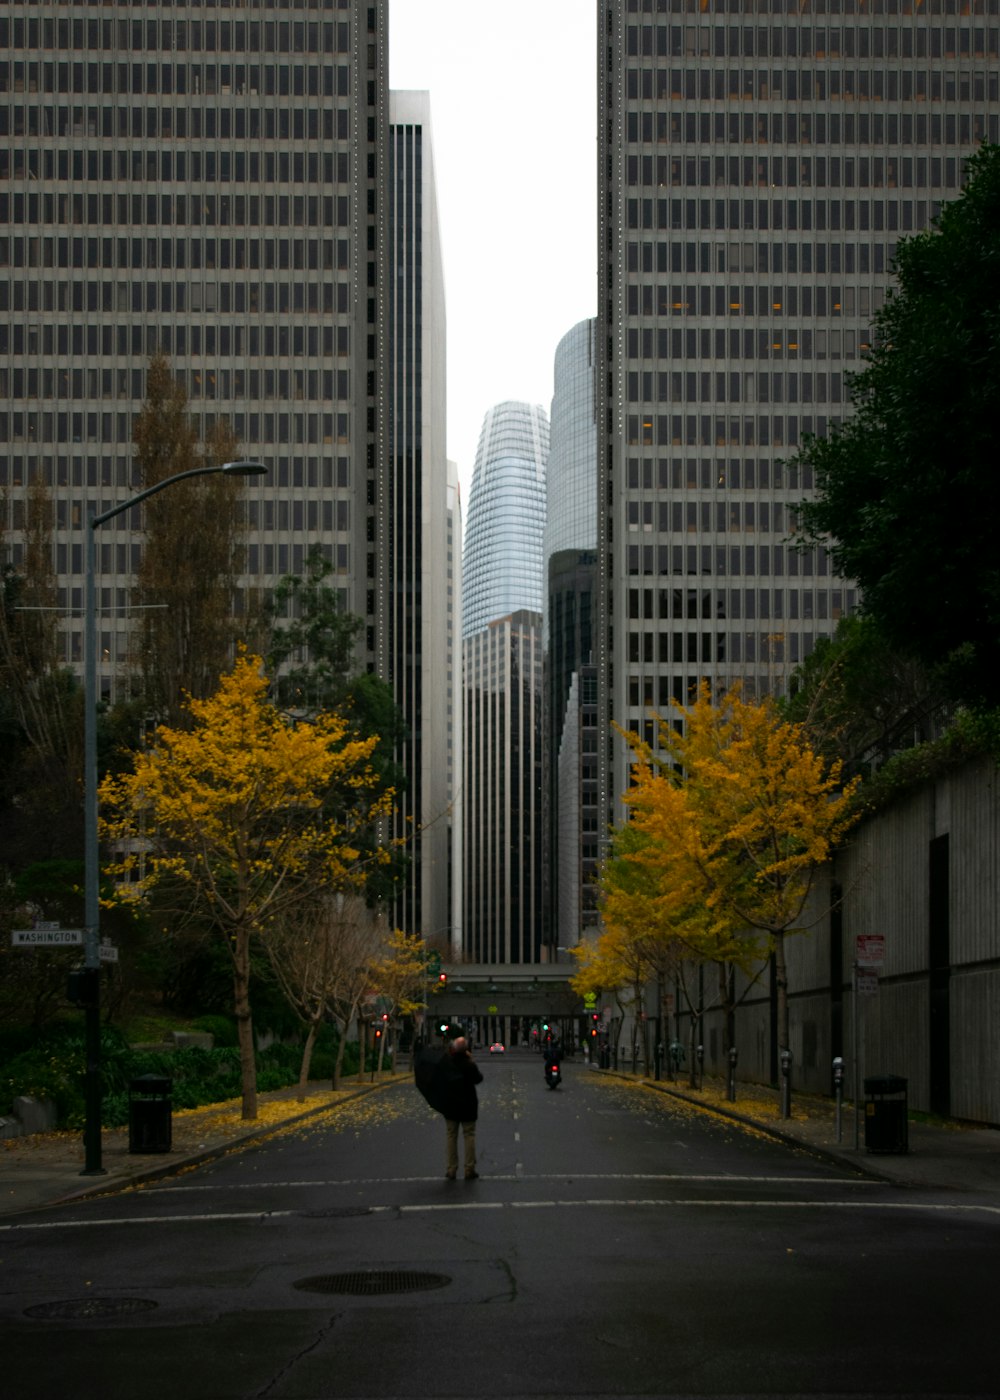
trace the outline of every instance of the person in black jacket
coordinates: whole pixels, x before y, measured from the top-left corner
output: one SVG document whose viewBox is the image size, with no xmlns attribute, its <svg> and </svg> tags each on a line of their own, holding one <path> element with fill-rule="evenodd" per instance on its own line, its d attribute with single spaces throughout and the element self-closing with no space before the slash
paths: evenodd
<svg viewBox="0 0 1000 1400">
<path fill-rule="evenodd" d="M 461 1123 L 464 1142 L 464 1176 L 466 1180 L 477 1178 L 475 1137 L 478 1114 L 478 1098 L 476 1085 L 482 1082 L 483 1076 L 474 1062 L 465 1037 L 457 1037 L 450 1046 L 442 1067 L 444 1113 L 447 1131 L 447 1179 L 456 1179 L 458 1164 L 458 1131 Z"/>
</svg>

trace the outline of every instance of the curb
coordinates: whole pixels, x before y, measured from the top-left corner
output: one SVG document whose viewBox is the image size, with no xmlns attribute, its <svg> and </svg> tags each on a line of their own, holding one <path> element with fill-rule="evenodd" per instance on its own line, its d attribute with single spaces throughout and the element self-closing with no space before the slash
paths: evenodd
<svg viewBox="0 0 1000 1400">
<path fill-rule="evenodd" d="M 74 1203 L 82 1199 L 112 1195 L 132 1187 L 144 1185 L 175 1175 L 180 1171 L 194 1168 L 251 1145 L 275 1132 L 340 1108 L 364 1096 L 385 1090 L 398 1084 L 411 1082 L 407 1075 L 358 1087 L 334 1104 L 322 1105 L 283 1120 L 279 1123 L 259 1126 L 242 1135 L 199 1151 L 135 1173 L 101 1180 L 53 1199 L 40 1206 L 36 1205 L 7 1213 L 7 1218 Z"/>
</svg>

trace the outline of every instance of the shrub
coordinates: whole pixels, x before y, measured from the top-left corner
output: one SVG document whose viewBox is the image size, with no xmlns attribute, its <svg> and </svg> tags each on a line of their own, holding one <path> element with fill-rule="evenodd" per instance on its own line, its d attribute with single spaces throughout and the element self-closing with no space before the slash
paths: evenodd
<svg viewBox="0 0 1000 1400">
<path fill-rule="evenodd" d="M 214 1035 L 215 1048 L 230 1047 L 235 1047 L 238 1043 L 237 1027 L 233 1019 L 222 1015 L 205 1015 L 197 1018 L 191 1023 L 193 1030 Z"/>
</svg>

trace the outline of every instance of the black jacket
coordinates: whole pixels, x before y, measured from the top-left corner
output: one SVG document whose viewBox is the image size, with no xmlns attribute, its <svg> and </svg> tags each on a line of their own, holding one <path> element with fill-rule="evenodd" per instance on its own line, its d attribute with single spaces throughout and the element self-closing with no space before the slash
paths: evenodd
<svg viewBox="0 0 1000 1400">
<path fill-rule="evenodd" d="M 478 1114 L 478 1099 L 476 1085 L 483 1081 L 482 1073 L 466 1051 L 456 1054 L 450 1051 L 443 1057 L 438 1073 L 441 1104 L 441 1110 L 447 1119 L 462 1122 L 476 1121 Z"/>
</svg>

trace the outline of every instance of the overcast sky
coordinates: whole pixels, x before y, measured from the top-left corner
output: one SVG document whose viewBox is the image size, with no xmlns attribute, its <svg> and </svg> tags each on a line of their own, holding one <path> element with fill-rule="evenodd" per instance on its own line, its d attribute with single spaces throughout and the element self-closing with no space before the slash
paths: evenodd
<svg viewBox="0 0 1000 1400">
<path fill-rule="evenodd" d="M 553 352 L 564 332 L 596 311 L 596 21 L 594 0 L 390 0 L 390 86 L 395 89 L 418 89 L 430 92 L 433 147 L 445 274 L 448 334 L 448 455 L 458 463 L 465 511 L 478 437 L 485 411 L 506 398 L 551 405 Z"/>
</svg>

